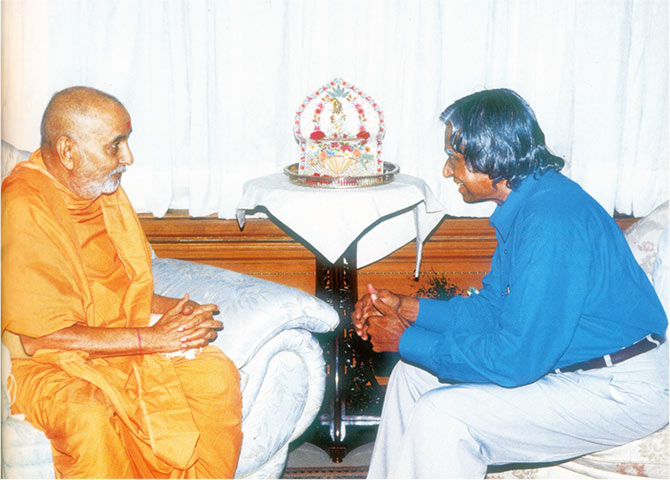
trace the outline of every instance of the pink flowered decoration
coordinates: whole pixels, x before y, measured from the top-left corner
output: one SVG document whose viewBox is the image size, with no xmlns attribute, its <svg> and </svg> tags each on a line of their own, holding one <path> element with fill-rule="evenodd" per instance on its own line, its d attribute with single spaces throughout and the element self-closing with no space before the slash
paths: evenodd
<svg viewBox="0 0 670 480">
<path fill-rule="evenodd" d="M 294 134 L 300 146 L 299 172 L 306 175 L 321 176 L 340 176 L 355 177 L 375 175 L 383 171 L 383 162 L 381 158 L 381 148 L 385 131 L 382 111 L 371 97 L 355 86 L 341 79 L 334 79 L 321 87 L 312 95 L 308 95 L 296 114 L 294 125 Z M 310 132 L 308 137 L 303 136 L 303 132 Z"/>
</svg>

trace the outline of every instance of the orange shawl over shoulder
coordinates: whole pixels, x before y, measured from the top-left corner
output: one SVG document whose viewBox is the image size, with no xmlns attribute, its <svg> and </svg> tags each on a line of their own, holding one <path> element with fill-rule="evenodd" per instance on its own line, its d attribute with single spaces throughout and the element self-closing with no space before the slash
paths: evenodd
<svg viewBox="0 0 670 480">
<path fill-rule="evenodd" d="M 79 322 L 86 325 L 97 326 L 95 320 L 95 308 L 78 241 L 65 203 L 56 186 L 56 181 L 45 169 L 38 149 L 28 162 L 20 163 L 2 183 L 2 330 L 34 337 L 45 335 Z M 120 187 L 115 194 L 100 196 L 104 218 L 108 233 L 130 278 L 130 284 L 123 302 L 129 327 L 148 325 L 153 291 L 150 250 L 138 219 L 124 191 Z M 18 352 L 11 351 L 13 356 L 23 356 Z"/>
</svg>

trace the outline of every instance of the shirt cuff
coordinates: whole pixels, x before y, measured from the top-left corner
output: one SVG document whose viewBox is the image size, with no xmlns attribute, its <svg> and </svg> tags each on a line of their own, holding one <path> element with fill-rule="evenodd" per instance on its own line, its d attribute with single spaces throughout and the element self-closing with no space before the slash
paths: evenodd
<svg viewBox="0 0 670 480">
<path fill-rule="evenodd" d="M 414 324 L 406 329 L 400 339 L 399 346 L 399 352 L 402 359 L 429 369 L 433 369 L 435 362 L 433 358 L 433 353 L 435 345 L 440 339 L 441 335 L 417 326 Z"/>
<path fill-rule="evenodd" d="M 449 327 L 449 323 L 447 319 L 449 315 L 447 300 L 440 300 L 423 298 L 419 298 L 419 311 L 416 319 L 413 325 L 428 330 L 439 333 L 446 331 Z"/>
</svg>

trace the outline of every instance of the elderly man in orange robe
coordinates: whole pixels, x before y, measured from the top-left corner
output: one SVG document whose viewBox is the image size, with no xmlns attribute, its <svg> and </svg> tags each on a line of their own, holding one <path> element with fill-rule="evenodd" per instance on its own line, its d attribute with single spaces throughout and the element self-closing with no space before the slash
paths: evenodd
<svg viewBox="0 0 670 480">
<path fill-rule="evenodd" d="M 209 344 L 223 324 L 212 317 L 217 305 L 199 305 L 188 298 L 174 299 L 153 294 L 150 251 L 135 212 L 119 183 L 122 173 L 134 161 L 128 142 L 131 131 L 130 115 L 116 98 L 91 88 L 75 87 L 56 93 L 43 113 L 41 146 L 28 161 L 18 165 L 2 184 L 2 339 L 10 351 L 15 382 L 13 413 L 21 413 L 51 440 L 56 476 L 70 478 L 232 478 L 241 448 L 241 398 L 238 373 L 232 362 L 217 348 Z M 194 348 L 200 351 L 193 359 L 175 353 Z M 157 322 L 150 326 L 151 313 L 161 316 Z"/>
</svg>

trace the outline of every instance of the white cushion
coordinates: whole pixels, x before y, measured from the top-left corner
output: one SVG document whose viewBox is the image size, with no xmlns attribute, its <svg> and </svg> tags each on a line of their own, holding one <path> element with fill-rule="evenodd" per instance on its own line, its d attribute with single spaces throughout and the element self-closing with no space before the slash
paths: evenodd
<svg viewBox="0 0 670 480">
<path fill-rule="evenodd" d="M 1 143 L 1 177 L 3 179 L 9 174 L 16 164 L 29 158 L 31 152 L 20 150 L 3 140 Z"/>
<path fill-rule="evenodd" d="M 180 298 L 187 292 L 193 300 L 202 303 L 212 303 L 219 306 L 220 312 L 217 318 L 224 323 L 224 329 L 213 343 L 221 349 L 241 369 L 263 344 L 283 330 L 291 328 L 299 328 L 314 332 L 325 332 L 333 330 L 339 323 L 337 312 L 325 302 L 300 290 L 239 273 L 207 265 L 166 258 L 156 258 L 152 260 L 154 277 L 154 291 L 161 295 Z"/>
<path fill-rule="evenodd" d="M 654 286 L 664 307 L 666 314 L 670 316 L 670 223 L 667 223 L 661 235 L 658 246 L 658 253 L 654 263 L 652 279 Z"/>
<path fill-rule="evenodd" d="M 650 279 L 652 279 L 654 267 L 654 262 L 657 257 L 660 237 L 663 231 L 666 227 L 668 223 L 668 208 L 669 202 L 667 201 L 654 209 L 650 214 L 636 222 L 624 232 L 626 238 L 635 258 Z"/>
<path fill-rule="evenodd" d="M 25 420 L 23 415 L 12 415 L 9 410 L 13 402 L 7 389 L 8 382 L 11 370 L 11 359 L 8 348 L 2 343 L 2 350 L 2 474 L 2 478 L 55 478 L 50 443 L 43 433 L 35 428 Z"/>
</svg>

